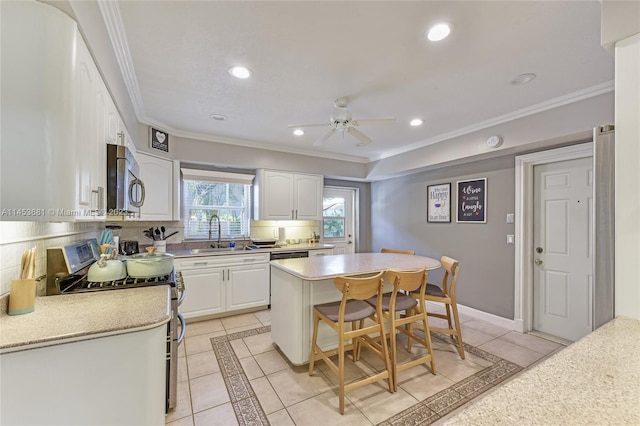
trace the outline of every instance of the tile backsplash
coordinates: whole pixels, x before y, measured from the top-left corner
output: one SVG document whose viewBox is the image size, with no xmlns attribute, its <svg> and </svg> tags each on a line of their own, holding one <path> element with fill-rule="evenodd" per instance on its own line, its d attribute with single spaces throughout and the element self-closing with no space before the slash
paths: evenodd
<svg viewBox="0 0 640 426">
<path fill-rule="evenodd" d="M 97 238 L 100 232 L 104 227 L 104 223 L 96 222 L 81 222 L 77 223 L 63 222 L 0 222 L 0 295 L 9 292 L 11 280 L 19 278 L 21 258 L 24 251 L 35 246 L 36 250 L 36 278 L 46 274 L 46 248 L 51 247 L 57 247 L 92 238 Z M 47 281 L 43 280 L 38 283 L 38 295 L 43 295 Z"/>
</svg>

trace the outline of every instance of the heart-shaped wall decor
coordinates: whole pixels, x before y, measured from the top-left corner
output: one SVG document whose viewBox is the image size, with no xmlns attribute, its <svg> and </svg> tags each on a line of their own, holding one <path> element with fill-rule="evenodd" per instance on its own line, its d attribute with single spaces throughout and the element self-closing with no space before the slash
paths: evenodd
<svg viewBox="0 0 640 426">
<path fill-rule="evenodd" d="M 155 131 L 157 132 L 155 133 L 157 141 L 161 142 L 159 143 L 164 143 L 164 142 L 166 138 L 165 134 L 159 131 Z"/>
</svg>

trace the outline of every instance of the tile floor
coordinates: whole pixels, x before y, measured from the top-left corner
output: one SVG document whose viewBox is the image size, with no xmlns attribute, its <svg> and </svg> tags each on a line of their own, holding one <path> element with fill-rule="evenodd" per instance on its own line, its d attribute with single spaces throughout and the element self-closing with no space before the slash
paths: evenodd
<svg viewBox="0 0 640 426">
<path fill-rule="evenodd" d="M 270 425 L 314 425 L 323 424 L 368 425 L 377 424 L 452 386 L 486 367 L 489 362 L 468 352 L 465 360 L 461 360 L 452 344 L 434 339 L 434 350 L 437 374 L 432 375 L 426 366 L 419 365 L 400 374 L 398 392 L 389 394 L 383 382 L 374 383 L 347 394 L 345 415 L 341 416 L 337 410 L 336 376 L 319 360 L 314 376 L 308 376 L 306 366 L 298 367 L 291 366 L 271 342 L 270 332 L 229 341 Z M 180 347 L 178 397 L 177 407 L 168 413 L 165 424 L 174 426 L 235 425 L 239 424 L 212 344 L 213 338 L 270 325 L 270 310 L 187 324 L 185 343 Z M 463 315 L 461 318 L 464 342 L 526 369 L 564 347 L 560 344 L 534 336 L 521 334 Z M 358 369 L 352 367 L 346 374 L 357 374 Z M 441 320 L 431 319 L 431 324 Z M 363 350 L 363 358 L 368 361 Z"/>
</svg>

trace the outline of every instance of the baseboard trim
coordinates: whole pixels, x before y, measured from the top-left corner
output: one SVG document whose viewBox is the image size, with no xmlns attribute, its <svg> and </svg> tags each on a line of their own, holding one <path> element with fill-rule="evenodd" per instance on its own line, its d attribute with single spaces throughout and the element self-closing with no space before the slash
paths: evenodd
<svg viewBox="0 0 640 426">
<path fill-rule="evenodd" d="M 494 325 L 511 330 L 523 332 L 516 327 L 516 323 L 514 320 L 505 318 L 469 307 L 459 304 L 457 304 L 459 313 L 468 316 L 479 319 Z M 439 307 L 443 307 L 441 303 L 427 302 L 427 311 L 430 305 L 434 308 Z"/>
</svg>

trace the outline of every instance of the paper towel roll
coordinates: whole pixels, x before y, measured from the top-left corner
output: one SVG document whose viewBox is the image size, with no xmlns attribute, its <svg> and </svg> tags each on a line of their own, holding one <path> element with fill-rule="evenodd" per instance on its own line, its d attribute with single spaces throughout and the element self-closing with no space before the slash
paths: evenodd
<svg viewBox="0 0 640 426">
<path fill-rule="evenodd" d="M 281 227 L 278 229 L 279 233 L 279 242 L 282 243 L 286 242 L 286 229 L 287 228 Z"/>
</svg>

